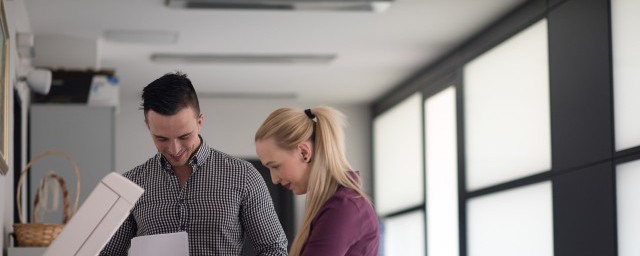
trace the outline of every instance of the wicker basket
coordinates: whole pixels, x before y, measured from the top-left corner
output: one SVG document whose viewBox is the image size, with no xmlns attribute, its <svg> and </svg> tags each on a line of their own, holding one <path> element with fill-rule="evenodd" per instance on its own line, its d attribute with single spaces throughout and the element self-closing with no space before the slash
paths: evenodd
<svg viewBox="0 0 640 256">
<path fill-rule="evenodd" d="M 21 173 L 17 188 L 16 195 L 17 208 L 20 222 L 13 225 L 16 243 L 16 246 L 23 247 L 46 247 L 59 235 L 67 221 L 71 218 L 73 214 L 77 211 L 80 191 L 80 177 L 79 169 L 76 162 L 67 154 L 61 151 L 54 150 L 46 151 L 35 157 L 30 161 Z M 57 175 L 53 174 L 48 175 L 56 179 L 62 188 L 64 204 L 63 219 L 62 223 L 39 223 L 37 220 L 32 223 L 26 223 L 22 214 L 21 205 L 21 189 L 25 174 L 34 163 L 48 155 L 57 155 L 62 157 L 71 163 L 74 172 L 76 176 L 76 196 L 73 208 L 70 207 L 65 183 L 63 179 Z M 39 201 L 39 194 L 37 193 L 34 202 L 37 205 Z"/>
</svg>

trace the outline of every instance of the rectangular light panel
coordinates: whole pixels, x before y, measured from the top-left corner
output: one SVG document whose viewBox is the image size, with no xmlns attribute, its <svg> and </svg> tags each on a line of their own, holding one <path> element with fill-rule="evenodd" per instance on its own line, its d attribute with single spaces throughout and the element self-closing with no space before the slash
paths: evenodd
<svg viewBox="0 0 640 256">
<path fill-rule="evenodd" d="M 423 164 L 422 131 L 422 104 L 421 94 L 416 93 L 375 118 L 373 122 L 374 148 L 374 192 L 376 209 L 381 216 L 410 207 L 414 207 L 423 204 Z"/>
<path fill-rule="evenodd" d="M 640 1 L 634 0 L 612 0 L 611 3 L 613 70 L 614 93 L 615 137 L 615 146 L 617 151 L 633 147 L 640 146 L 640 119 L 637 114 L 640 113 L 640 101 L 637 99 L 640 94 L 640 76 L 637 75 L 640 68 L 640 31 L 637 27 L 640 22 Z"/>
<path fill-rule="evenodd" d="M 640 160 L 621 164 L 616 167 L 616 186 L 617 208 L 618 256 L 631 256 L 640 255 L 640 238 L 639 234 L 640 226 L 640 200 L 637 199 L 640 194 Z"/>
<path fill-rule="evenodd" d="M 425 242 L 424 231 L 424 211 L 416 211 L 385 219 L 383 225 L 383 236 L 381 240 L 383 243 L 383 251 L 384 255 L 424 255 Z"/>
<path fill-rule="evenodd" d="M 457 141 L 456 106 L 456 91 L 454 87 L 450 87 L 429 98 L 425 101 L 425 125 L 426 129 L 425 140 L 426 150 L 425 154 L 426 164 L 426 202 L 427 224 L 427 245 L 428 255 L 449 256 L 459 256 L 458 195 Z"/>
<path fill-rule="evenodd" d="M 515 255 L 522 256 L 552 256 L 554 252 L 553 237 L 553 218 L 551 181 L 526 186 L 470 199 L 467 204 L 467 232 L 468 256 L 511 256 Z"/>
<path fill-rule="evenodd" d="M 472 190 L 550 170 L 551 164 L 549 77 L 547 20 L 542 20 L 533 25 L 468 63 L 464 68 L 464 89 L 466 157 L 467 189 Z"/>
</svg>

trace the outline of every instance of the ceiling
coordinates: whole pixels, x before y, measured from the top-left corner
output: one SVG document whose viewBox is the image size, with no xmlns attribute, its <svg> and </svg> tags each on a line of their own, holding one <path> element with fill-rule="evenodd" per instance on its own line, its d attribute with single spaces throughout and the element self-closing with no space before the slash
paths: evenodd
<svg viewBox="0 0 640 256">
<path fill-rule="evenodd" d="M 174 9 L 167 7 L 164 0 L 25 0 L 33 34 L 37 35 L 61 35 L 98 41 L 100 67 L 115 69 L 123 95 L 137 95 L 144 86 L 162 74 L 178 70 L 188 74 L 200 94 L 222 97 L 273 97 L 295 95 L 298 100 L 325 103 L 369 103 L 443 55 L 498 18 L 524 2 L 523 0 L 395 0 L 384 13 L 358 12 L 233 10 Z M 270 55 L 293 54 L 336 55 L 330 63 L 283 64 L 257 63 L 152 63 L 150 56 L 155 53 L 188 54 L 263 54 Z M 104 37 L 105 31 L 174 31 L 178 33 L 178 41 L 172 44 L 116 42 Z"/>
</svg>

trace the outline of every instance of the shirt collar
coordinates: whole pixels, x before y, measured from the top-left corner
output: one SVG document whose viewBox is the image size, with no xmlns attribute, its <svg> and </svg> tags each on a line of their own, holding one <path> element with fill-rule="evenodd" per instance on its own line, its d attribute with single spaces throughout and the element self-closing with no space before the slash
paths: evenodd
<svg viewBox="0 0 640 256">
<path fill-rule="evenodd" d="M 211 149 L 200 135 L 198 135 L 201 143 L 199 147 L 196 151 L 194 155 L 189 159 L 188 164 L 194 167 L 200 167 L 205 163 Z M 165 171 L 173 172 L 171 164 L 166 159 L 159 151 L 155 157 L 157 161 L 159 161 L 161 165 Z M 194 171 L 200 168 L 193 168 Z"/>
</svg>

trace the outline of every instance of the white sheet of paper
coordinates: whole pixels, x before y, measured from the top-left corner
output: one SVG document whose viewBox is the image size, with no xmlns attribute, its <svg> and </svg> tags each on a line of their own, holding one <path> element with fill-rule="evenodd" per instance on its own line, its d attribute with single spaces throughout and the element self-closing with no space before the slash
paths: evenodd
<svg viewBox="0 0 640 256">
<path fill-rule="evenodd" d="M 129 250 L 129 256 L 146 256 L 150 255 L 161 256 L 189 256 L 188 236 L 186 232 L 178 232 L 174 233 L 162 234 L 146 236 L 136 237 L 131 240 L 131 246 Z"/>
</svg>

